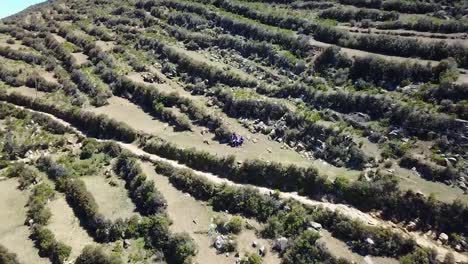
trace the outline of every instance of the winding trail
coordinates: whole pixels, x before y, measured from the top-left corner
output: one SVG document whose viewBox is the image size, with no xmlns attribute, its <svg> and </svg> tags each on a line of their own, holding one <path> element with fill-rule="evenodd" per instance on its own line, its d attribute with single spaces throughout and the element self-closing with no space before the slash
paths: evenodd
<svg viewBox="0 0 468 264">
<path fill-rule="evenodd" d="M 316 206 L 321 206 L 332 211 L 336 211 L 352 219 L 359 220 L 368 225 L 390 228 L 394 231 L 400 233 L 405 236 L 413 238 L 419 246 L 433 248 L 437 250 L 439 260 L 443 260 L 446 254 L 450 252 L 454 254 L 456 262 L 468 262 L 468 254 L 457 252 L 439 244 L 435 241 L 424 234 L 419 232 L 409 232 L 402 227 L 390 222 L 386 221 L 363 212 L 349 205 L 343 204 L 338 204 L 314 200 L 300 195 L 295 192 L 280 192 L 280 198 L 285 199 L 293 199 L 305 205 Z M 118 144 L 124 149 L 139 157 L 144 157 L 150 161 L 156 162 L 160 161 L 169 163 L 176 168 L 183 169 L 189 169 L 195 174 L 204 178 L 216 184 L 225 184 L 236 187 L 244 187 L 248 186 L 257 190 L 262 194 L 268 195 L 275 191 L 268 188 L 244 184 L 239 184 L 224 178 L 221 178 L 213 174 L 196 170 L 172 160 L 160 157 L 160 156 L 148 153 L 137 146 L 133 144 L 129 144 L 114 140 L 110 140 L 96 139 L 100 142 L 114 142 Z M 4 101 L 0 101 L 14 106 L 17 108 L 44 115 L 49 117 L 61 124 L 70 128 L 79 136 L 88 137 L 81 131 L 69 123 L 53 115 L 43 112 L 34 110 L 20 106 L 15 105 Z"/>
</svg>

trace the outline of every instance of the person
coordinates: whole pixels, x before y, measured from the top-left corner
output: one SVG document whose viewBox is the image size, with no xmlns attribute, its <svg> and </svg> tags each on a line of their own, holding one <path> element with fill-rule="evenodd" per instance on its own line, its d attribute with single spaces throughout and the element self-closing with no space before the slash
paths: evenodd
<svg viewBox="0 0 468 264">
<path fill-rule="evenodd" d="M 235 133 L 234 132 L 231 136 L 230 142 L 230 146 L 232 147 L 236 147 L 240 146 L 244 143 L 244 139 L 243 136 L 238 135 Z"/>
</svg>

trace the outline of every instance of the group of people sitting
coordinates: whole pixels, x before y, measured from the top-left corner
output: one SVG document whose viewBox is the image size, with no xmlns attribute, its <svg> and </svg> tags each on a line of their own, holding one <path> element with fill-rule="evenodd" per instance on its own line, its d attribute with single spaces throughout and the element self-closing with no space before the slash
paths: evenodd
<svg viewBox="0 0 468 264">
<path fill-rule="evenodd" d="M 243 145 L 244 141 L 244 137 L 236 134 L 237 133 L 233 133 L 231 136 L 229 143 L 230 146 L 233 147 L 238 147 Z"/>
</svg>

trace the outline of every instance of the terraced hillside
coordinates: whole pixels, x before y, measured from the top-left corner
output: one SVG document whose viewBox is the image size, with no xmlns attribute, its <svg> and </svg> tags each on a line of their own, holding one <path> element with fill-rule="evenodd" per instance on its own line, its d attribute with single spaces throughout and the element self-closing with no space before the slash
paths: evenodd
<svg viewBox="0 0 468 264">
<path fill-rule="evenodd" d="M 461 0 L 334 0 L 304 1 L 280 0 L 57 0 L 34 6 L 0 22 L 0 263 L 217 263 L 267 264 L 352 263 L 468 263 L 468 2 Z"/>
</svg>

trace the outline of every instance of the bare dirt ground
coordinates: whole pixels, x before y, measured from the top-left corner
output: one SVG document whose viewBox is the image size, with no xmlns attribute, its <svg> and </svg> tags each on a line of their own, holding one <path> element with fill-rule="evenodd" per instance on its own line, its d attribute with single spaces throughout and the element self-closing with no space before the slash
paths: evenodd
<svg viewBox="0 0 468 264">
<path fill-rule="evenodd" d="M 33 88 L 31 88 L 24 86 L 19 86 L 21 87 L 17 87 L 9 88 L 8 87 L 7 92 L 16 92 L 21 94 L 27 96 L 34 98 L 38 98 L 45 97 L 47 93 L 39 91 Z"/>
<path fill-rule="evenodd" d="M 22 45 L 21 42 L 22 41 L 15 40 L 15 42 L 14 44 L 10 44 L 6 42 L 6 41 L 11 38 L 5 35 L 1 34 L 0 35 L 0 46 L 3 47 L 9 47 L 14 50 L 25 50 L 30 51 L 32 50 L 30 47 Z"/>
<path fill-rule="evenodd" d="M 168 207 L 167 211 L 169 216 L 173 221 L 171 228 L 174 232 L 187 232 L 195 241 L 199 248 L 199 251 L 195 259 L 197 263 L 204 264 L 226 264 L 235 262 L 234 254 L 230 254 L 227 258 L 224 254 L 217 254 L 215 249 L 212 246 L 212 241 L 207 232 L 214 216 L 220 214 L 213 211 L 211 207 L 181 192 L 171 185 L 167 177 L 159 175 L 154 171 L 154 167 L 148 163 L 142 163 L 143 172 L 148 176 L 148 179 L 154 180 L 157 188 L 161 192 L 168 202 Z M 253 230 L 244 230 L 237 237 L 239 253 L 242 255 L 246 252 L 252 252 L 256 250 L 251 245 L 253 241 L 257 241 L 259 245 L 263 245 L 269 249 L 271 242 L 258 237 Z M 272 252 L 269 252 L 264 259 L 264 263 L 273 264 L 280 263 L 279 257 Z"/>
<path fill-rule="evenodd" d="M 85 176 L 80 178 L 85 182 L 87 190 L 91 192 L 99 207 L 99 212 L 103 214 L 107 218 L 113 221 L 119 218 L 126 219 L 134 215 L 135 213 L 135 206 L 128 195 L 128 191 L 125 189 L 123 180 L 118 179 L 114 177 L 112 179 L 118 186 L 111 186 L 108 179 L 107 179 L 102 175 L 97 175 L 95 176 Z"/>
<path fill-rule="evenodd" d="M 0 182 L 0 210 L 0 244 L 6 247 L 9 251 L 17 254 L 19 260 L 23 263 L 46 264 L 50 264 L 49 258 L 40 258 L 38 251 L 34 246 L 33 241 L 29 238 L 30 234 L 30 231 L 28 227 L 24 225 L 26 218 L 26 206 L 30 192 L 23 192 L 18 189 L 18 182 L 14 179 L 5 180 Z"/>
<path fill-rule="evenodd" d="M 57 42 L 62 43 L 66 42 L 66 39 L 54 33 L 52 33 L 52 35 Z"/>
<path fill-rule="evenodd" d="M 111 41 L 106 41 L 108 42 L 99 40 L 95 42 L 96 46 L 100 48 L 103 51 L 107 51 L 112 50 L 112 49 L 115 45 L 115 43 Z"/>
<path fill-rule="evenodd" d="M 80 221 L 74 214 L 73 210 L 69 206 L 65 200 L 64 196 L 57 193 L 57 197 L 47 205 L 51 211 L 52 215 L 50 222 L 47 227 L 53 232 L 57 240 L 62 242 L 72 247 L 72 252 L 69 259 L 72 260 L 76 258 L 81 252 L 84 247 L 91 244 L 96 244 L 93 240 L 88 234 L 80 225 Z"/>
<path fill-rule="evenodd" d="M 78 66 L 83 64 L 87 62 L 88 62 L 88 56 L 81 52 L 77 52 L 75 53 L 71 53 L 71 55 L 75 58 L 76 62 L 76 63 Z"/>
</svg>

